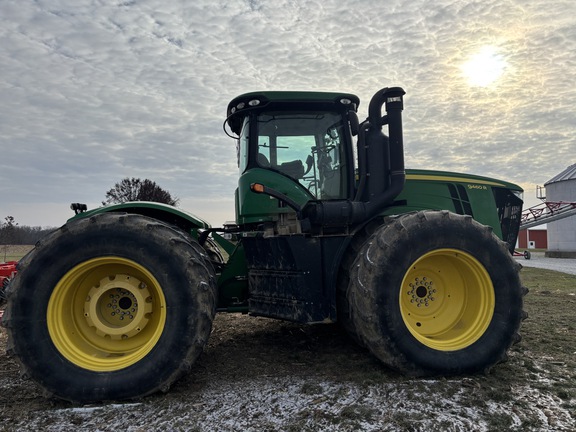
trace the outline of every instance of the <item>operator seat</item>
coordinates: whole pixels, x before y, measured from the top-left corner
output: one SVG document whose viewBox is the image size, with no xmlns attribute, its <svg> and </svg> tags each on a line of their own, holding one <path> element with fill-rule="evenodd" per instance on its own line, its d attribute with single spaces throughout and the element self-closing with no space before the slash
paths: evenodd
<svg viewBox="0 0 576 432">
<path fill-rule="evenodd" d="M 302 178 L 305 173 L 305 169 L 303 164 L 301 160 L 296 160 L 283 163 L 276 167 L 272 167 L 267 157 L 263 153 L 258 153 L 257 160 L 259 166 L 263 168 L 274 168 L 286 175 L 297 180 Z"/>
<path fill-rule="evenodd" d="M 297 160 L 282 163 L 278 168 L 281 172 L 295 179 L 301 179 L 304 175 L 305 171 L 304 166 L 301 160 L 297 159 Z"/>
</svg>

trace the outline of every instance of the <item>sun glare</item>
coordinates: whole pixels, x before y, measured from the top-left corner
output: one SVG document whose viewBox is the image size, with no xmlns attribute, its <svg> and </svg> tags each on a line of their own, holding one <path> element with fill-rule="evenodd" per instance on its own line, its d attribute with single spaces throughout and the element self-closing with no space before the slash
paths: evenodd
<svg viewBox="0 0 576 432">
<path fill-rule="evenodd" d="M 471 86 L 486 87 L 495 82 L 503 73 L 507 65 L 503 57 L 494 46 L 484 46 L 475 54 L 470 57 L 468 61 L 461 66 L 463 75 Z"/>
</svg>

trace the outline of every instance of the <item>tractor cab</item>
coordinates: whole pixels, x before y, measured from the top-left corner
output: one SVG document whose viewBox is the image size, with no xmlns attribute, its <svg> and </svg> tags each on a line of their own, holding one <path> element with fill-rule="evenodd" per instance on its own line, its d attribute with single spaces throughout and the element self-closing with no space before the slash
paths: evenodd
<svg viewBox="0 0 576 432">
<path fill-rule="evenodd" d="M 354 170 L 351 125 L 357 124 L 356 110 L 360 100 L 354 95 L 342 93 L 292 92 L 265 92 L 246 94 L 238 97 L 229 104 L 227 121 L 230 128 L 237 136 L 238 165 L 240 173 L 239 185 L 236 197 L 236 218 L 239 225 L 251 224 L 276 223 L 293 233 L 301 230 L 294 216 L 295 210 L 286 204 L 286 199 L 271 200 L 270 196 L 252 193 L 251 185 L 255 183 L 263 184 L 302 207 L 310 200 L 337 200 L 348 199 L 352 196 L 354 188 Z"/>
<path fill-rule="evenodd" d="M 236 135 L 240 176 L 236 197 L 236 223 L 242 227 L 260 226 L 271 235 L 293 234 L 303 232 L 322 235 L 329 234 L 348 234 L 382 211 L 402 190 L 405 180 L 401 116 L 404 92 L 400 87 L 380 89 L 370 101 L 368 119 L 359 125 L 356 111 L 359 104 L 358 97 L 347 93 L 282 92 L 249 93 L 235 98 L 228 106 L 227 124 Z M 357 147 L 354 155 L 352 137 L 358 133 Z M 383 133 L 383 125 L 388 125 L 388 136 Z M 387 114 L 382 117 L 382 108 L 385 104 Z"/>
</svg>

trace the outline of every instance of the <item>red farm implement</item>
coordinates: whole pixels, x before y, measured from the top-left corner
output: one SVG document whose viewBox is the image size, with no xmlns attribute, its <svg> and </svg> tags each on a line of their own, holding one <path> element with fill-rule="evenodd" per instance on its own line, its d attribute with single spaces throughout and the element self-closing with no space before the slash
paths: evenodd
<svg viewBox="0 0 576 432">
<path fill-rule="evenodd" d="M 576 202 L 545 202 L 527 209 L 522 212 L 521 219 L 520 229 L 526 229 L 561 219 L 575 215 L 576 215 Z"/>
<path fill-rule="evenodd" d="M 17 261 L 9 261 L 4 263 L 0 263 L 0 305 L 5 301 L 5 290 L 10 280 L 16 273 Z"/>
<path fill-rule="evenodd" d="M 551 222 L 568 217 L 576 215 L 576 202 L 565 202 L 561 201 L 557 202 L 550 202 L 544 201 L 544 202 L 524 210 L 521 215 L 520 229 L 522 230 L 545 224 Z M 530 259 L 530 251 L 527 250 L 523 252 L 514 251 L 514 256 L 524 256 L 525 259 Z"/>
</svg>

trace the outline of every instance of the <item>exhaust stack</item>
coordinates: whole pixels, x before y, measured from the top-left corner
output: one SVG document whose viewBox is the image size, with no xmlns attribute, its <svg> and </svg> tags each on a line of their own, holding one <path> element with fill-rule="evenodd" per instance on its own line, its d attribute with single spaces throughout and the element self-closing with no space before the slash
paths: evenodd
<svg viewBox="0 0 576 432">
<path fill-rule="evenodd" d="M 397 87 L 381 89 L 370 100 L 368 121 L 363 125 L 362 132 L 358 142 L 359 166 L 360 181 L 355 201 L 365 202 L 366 218 L 371 218 L 384 206 L 391 203 L 403 189 L 405 180 L 405 173 L 403 143 L 402 116 L 404 89 Z M 388 137 L 383 132 L 383 127 L 388 124 Z M 385 106 L 386 115 L 382 117 L 382 106 Z"/>
</svg>

